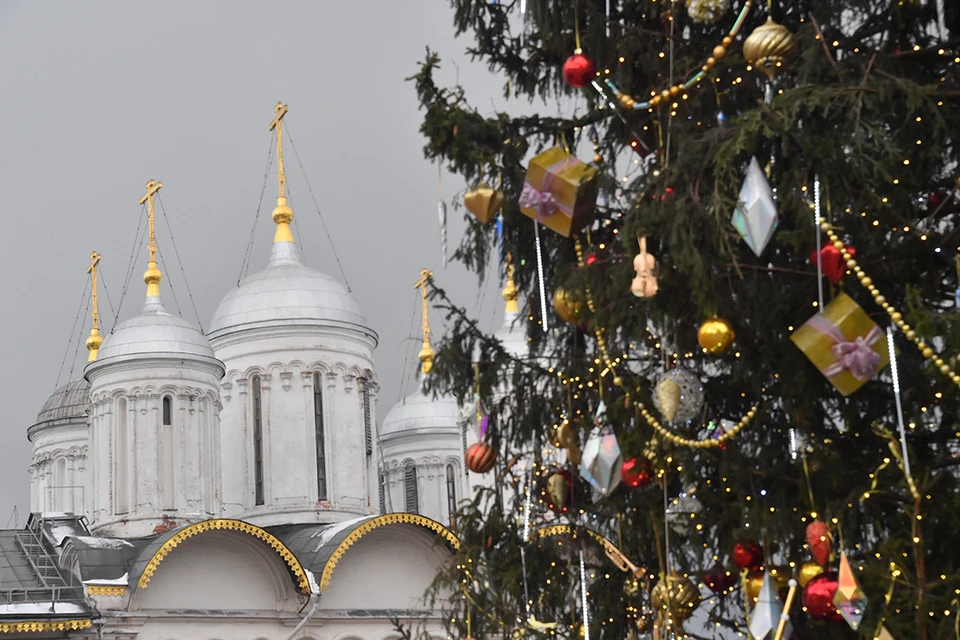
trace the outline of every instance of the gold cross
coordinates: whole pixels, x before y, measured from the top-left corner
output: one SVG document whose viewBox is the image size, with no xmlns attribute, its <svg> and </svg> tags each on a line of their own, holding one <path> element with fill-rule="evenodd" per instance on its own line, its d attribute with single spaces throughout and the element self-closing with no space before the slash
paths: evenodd
<svg viewBox="0 0 960 640">
<path fill-rule="evenodd" d="M 424 374 L 429 373 L 432 368 L 434 353 L 429 342 L 429 331 L 427 297 L 427 293 L 426 286 L 433 273 L 425 268 L 421 270 L 421 277 L 415 285 L 415 289 L 421 289 L 422 305 L 422 316 L 423 342 L 419 357 Z"/>
<path fill-rule="evenodd" d="M 86 346 L 88 350 L 88 362 L 93 362 L 97 356 L 98 350 L 102 343 L 102 338 L 99 333 L 98 323 L 99 319 L 97 291 L 97 267 L 101 258 L 100 254 L 93 250 L 91 257 L 91 263 L 86 272 L 91 274 L 92 282 L 92 292 L 93 322 L 89 337 L 86 342 Z"/>
<path fill-rule="evenodd" d="M 87 274 L 91 274 L 92 282 L 92 296 L 93 318 L 93 329 L 98 329 L 98 319 L 99 321 L 97 294 L 97 267 L 101 259 L 101 255 L 94 250 L 91 255 L 91 263 L 87 270 Z"/>
<path fill-rule="evenodd" d="M 282 120 L 288 111 L 288 106 L 278 102 L 275 107 L 275 118 L 270 122 L 269 131 L 276 131 L 277 139 L 278 177 L 280 192 L 278 197 L 285 197 L 285 175 L 283 161 L 282 138 Z"/>
<path fill-rule="evenodd" d="M 139 201 L 139 204 L 148 203 L 149 240 L 150 262 L 155 262 L 156 247 L 155 238 L 154 209 L 154 196 L 162 188 L 162 183 L 149 180 L 146 184 L 146 192 Z"/>
</svg>

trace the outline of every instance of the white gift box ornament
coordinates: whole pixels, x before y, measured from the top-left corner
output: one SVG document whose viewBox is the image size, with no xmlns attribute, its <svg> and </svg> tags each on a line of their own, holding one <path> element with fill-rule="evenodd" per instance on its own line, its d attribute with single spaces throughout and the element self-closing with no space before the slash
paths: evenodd
<svg viewBox="0 0 960 640">
<path fill-rule="evenodd" d="M 738 204 L 730 221 L 758 257 L 762 254 L 773 235 L 778 223 L 777 211 L 772 192 L 766 177 L 758 162 L 756 157 L 752 157 L 747 173 L 738 198 Z"/>
</svg>

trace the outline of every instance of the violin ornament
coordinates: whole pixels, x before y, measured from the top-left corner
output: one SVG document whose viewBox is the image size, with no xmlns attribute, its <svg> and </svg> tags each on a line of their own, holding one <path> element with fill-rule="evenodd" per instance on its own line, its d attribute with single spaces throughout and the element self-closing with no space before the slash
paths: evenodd
<svg viewBox="0 0 960 640">
<path fill-rule="evenodd" d="M 658 291 L 658 284 L 654 272 L 656 265 L 656 261 L 653 255 L 647 253 L 646 246 L 646 236 L 638 236 L 639 249 L 640 253 L 634 257 L 633 266 L 636 272 L 636 276 L 633 280 L 630 288 L 633 295 L 639 298 L 651 298 L 655 296 Z"/>
</svg>

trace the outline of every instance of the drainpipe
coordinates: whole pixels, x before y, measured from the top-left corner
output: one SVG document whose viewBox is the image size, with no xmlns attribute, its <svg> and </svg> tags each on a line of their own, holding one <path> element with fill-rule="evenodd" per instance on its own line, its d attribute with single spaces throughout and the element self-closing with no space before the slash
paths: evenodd
<svg viewBox="0 0 960 640">
<path fill-rule="evenodd" d="M 295 640 L 299 633 L 307 624 L 318 611 L 320 606 L 320 602 L 317 602 L 304 617 L 291 633 L 286 640 Z"/>
</svg>

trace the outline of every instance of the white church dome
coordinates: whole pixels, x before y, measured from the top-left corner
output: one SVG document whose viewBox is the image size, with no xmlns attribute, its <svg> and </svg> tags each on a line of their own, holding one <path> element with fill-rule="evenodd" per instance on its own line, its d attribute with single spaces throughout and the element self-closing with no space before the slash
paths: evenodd
<svg viewBox="0 0 960 640">
<path fill-rule="evenodd" d="M 357 302 L 344 286 L 331 277 L 304 265 L 301 261 L 293 242 L 274 243 L 269 263 L 265 270 L 243 279 L 240 284 L 225 296 L 214 314 L 209 333 L 213 337 L 251 328 L 268 326 L 313 324 L 351 326 L 370 332 Z"/>
<path fill-rule="evenodd" d="M 140 355 L 151 356 L 193 356 L 214 359 L 214 352 L 205 336 L 188 322 L 165 311 L 159 297 L 148 297 L 140 314 L 119 324 L 105 339 L 99 350 L 96 361 L 88 365 L 88 369 L 96 365 L 117 358 Z"/>
<path fill-rule="evenodd" d="M 392 408 L 384 419 L 380 431 L 381 439 L 388 440 L 403 435 L 427 435 L 431 433 L 457 431 L 459 412 L 457 402 L 452 396 L 442 395 L 434 396 L 423 389 L 423 377 L 417 391 L 402 400 Z"/>
</svg>

